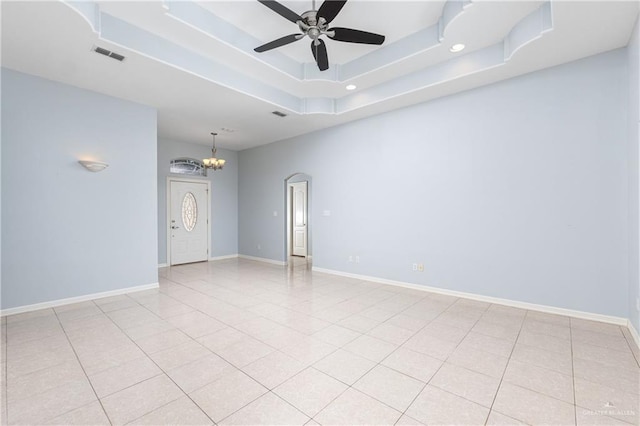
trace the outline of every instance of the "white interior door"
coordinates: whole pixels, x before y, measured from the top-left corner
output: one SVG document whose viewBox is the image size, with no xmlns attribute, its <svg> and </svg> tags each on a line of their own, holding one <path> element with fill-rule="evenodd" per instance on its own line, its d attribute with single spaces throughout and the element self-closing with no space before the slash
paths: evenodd
<svg viewBox="0 0 640 426">
<path fill-rule="evenodd" d="M 170 181 L 170 215 L 169 219 L 170 245 L 170 265 L 174 265 L 208 260 L 208 186 L 206 182 L 201 183 L 177 181 Z"/>
<path fill-rule="evenodd" d="M 292 183 L 292 228 L 291 232 L 292 238 L 292 255 L 297 256 L 307 256 L 307 182 Z"/>
</svg>

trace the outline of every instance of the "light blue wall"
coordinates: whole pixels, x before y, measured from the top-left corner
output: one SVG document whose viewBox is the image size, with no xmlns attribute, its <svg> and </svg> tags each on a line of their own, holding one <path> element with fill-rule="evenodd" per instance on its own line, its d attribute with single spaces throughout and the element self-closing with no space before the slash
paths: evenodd
<svg viewBox="0 0 640 426">
<path fill-rule="evenodd" d="M 629 287 L 629 317 L 636 330 L 640 330 L 640 315 L 636 305 L 640 292 L 640 180 L 639 166 L 640 152 L 640 22 L 637 21 L 627 49 L 629 77 L 629 169 L 629 191 L 630 251 L 629 256 L 630 274 Z"/>
<path fill-rule="evenodd" d="M 2 307 L 2 252 L 2 231 L 2 197 L 0 192 L 0 310 Z M 2 189 L 2 158 L 1 154 L 2 150 L 2 115 L 0 107 L 0 190 Z M 2 79 L 0 73 L 0 105 L 1 107 L 2 93 Z M 1 67 L 0 70 L 1 73 Z"/>
<path fill-rule="evenodd" d="M 157 283 L 157 235 L 156 110 L 148 107 L 2 68 L 2 247 L 2 309 L 148 284 Z M 77 159 L 103 160 L 111 165 L 104 172 L 90 173 L 78 164 Z"/>
<path fill-rule="evenodd" d="M 211 218 L 212 222 L 211 231 L 211 242 L 210 257 L 238 254 L 238 152 L 218 149 L 219 156 L 227 161 L 222 170 L 215 171 L 209 171 L 207 179 L 211 182 Z M 158 263 L 163 264 L 167 262 L 167 226 L 166 222 L 167 176 L 181 176 L 169 174 L 169 162 L 173 159 L 183 157 L 201 159 L 211 156 L 211 147 L 169 140 L 159 139 L 158 144 L 158 204 L 157 209 L 158 219 Z"/>
<path fill-rule="evenodd" d="M 530 74 L 482 88 L 239 153 L 239 248 L 241 254 L 284 260 L 284 216 L 271 213 L 284 207 L 283 178 L 300 170 L 313 177 L 313 254 L 316 267 L 552 306 L 626 317 L 628 313 L 628 180 L 626 115 L 628 90 L 625 48 L 554 68 Z M 411 263 L 425 263 L 425 272 L 412 272 Z M 360 256 L 360 264 L 347 262 L 349 255 Z"/>
</svg>

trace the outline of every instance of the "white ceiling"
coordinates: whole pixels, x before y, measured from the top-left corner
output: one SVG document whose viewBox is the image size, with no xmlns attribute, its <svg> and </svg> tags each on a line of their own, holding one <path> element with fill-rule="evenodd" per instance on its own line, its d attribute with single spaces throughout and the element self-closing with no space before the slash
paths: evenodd
<svg viewBox="0 0 640 426">
<path fill-rule="evenodd" d="M 208 145 L 211 131 L 219 131 L 218 146 L 238 150 L 271 142 L 414 104 L 621 47 L 626 46 L 639 11 L 638 1 L 488 1 L 484 0 L 384 1 L 350 0 L 331 25 L 360 29 L 386 35 L 383 46 L 370 46 L 326 40 L 331 67 L 325 72 L 317 71 L 307 38 L 267 53 L 254 53 L 253 48 L 284 35 L 299 32 L 295 25 L 254 0 L 199 2 L 185 1 L 107 2 L 2 2 L 2 66 L 158 108 L 158 135 L 162 137 Z M 311 0 L 281 2 L 298 14 L 311 9 Z M 121 63 L 91 51 L 97 45 L 126 56 Z M 460 53 L 451 53 L 448 48 L 455 43 L 465 43 L 467 48 Z M 270 113 L 276 109 L 289 115 L 281 119 Z M 351 82 L 359 87 L 351 93 L 344 89 Z"/>
</svg>

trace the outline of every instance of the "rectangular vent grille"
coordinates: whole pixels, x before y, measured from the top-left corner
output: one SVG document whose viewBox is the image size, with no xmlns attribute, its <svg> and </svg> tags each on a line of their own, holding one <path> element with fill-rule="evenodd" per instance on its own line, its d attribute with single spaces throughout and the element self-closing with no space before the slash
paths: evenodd
<svg viewBox="0 0 640 426">
<path fill-rule="evenodd" d="M 271 113 L 279 117 L 285 117 L 288 115 L 284 113 L 279 111 L 274 111 Z"/>
<path fill-rule="evenodd" d="M 111 51 L 100 47 L 95 46 L 94 50 L 95 52 L 109 57 L 119 61 L 122 61 L 126 58 L 124 56 Z"/>
<path fill-rule="evenodd" d="M 119 61 L 122 61 L 126 58 L 122 55 L 118 54 L 114 52 L 111 52 L 110 57 Z"/>
</svg>

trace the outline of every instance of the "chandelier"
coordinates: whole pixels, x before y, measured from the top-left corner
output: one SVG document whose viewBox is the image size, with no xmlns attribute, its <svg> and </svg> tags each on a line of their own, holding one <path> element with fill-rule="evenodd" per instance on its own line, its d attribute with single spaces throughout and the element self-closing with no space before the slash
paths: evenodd
<svg viewBox="0 0 640 426">
<path fill-rule="evenodd" d="M 225 164 L 225 160 L 220 158 L 216 158 L 216 154 L 217 150 L 215 144 L 215 136 L 218 134 L 213 132 L 211 134 L 213 138 L 212 154 L 210 158 L 203 159 L 204 166 L 208 169 L 218 170 L 222 169 Z"/>
</svg>

